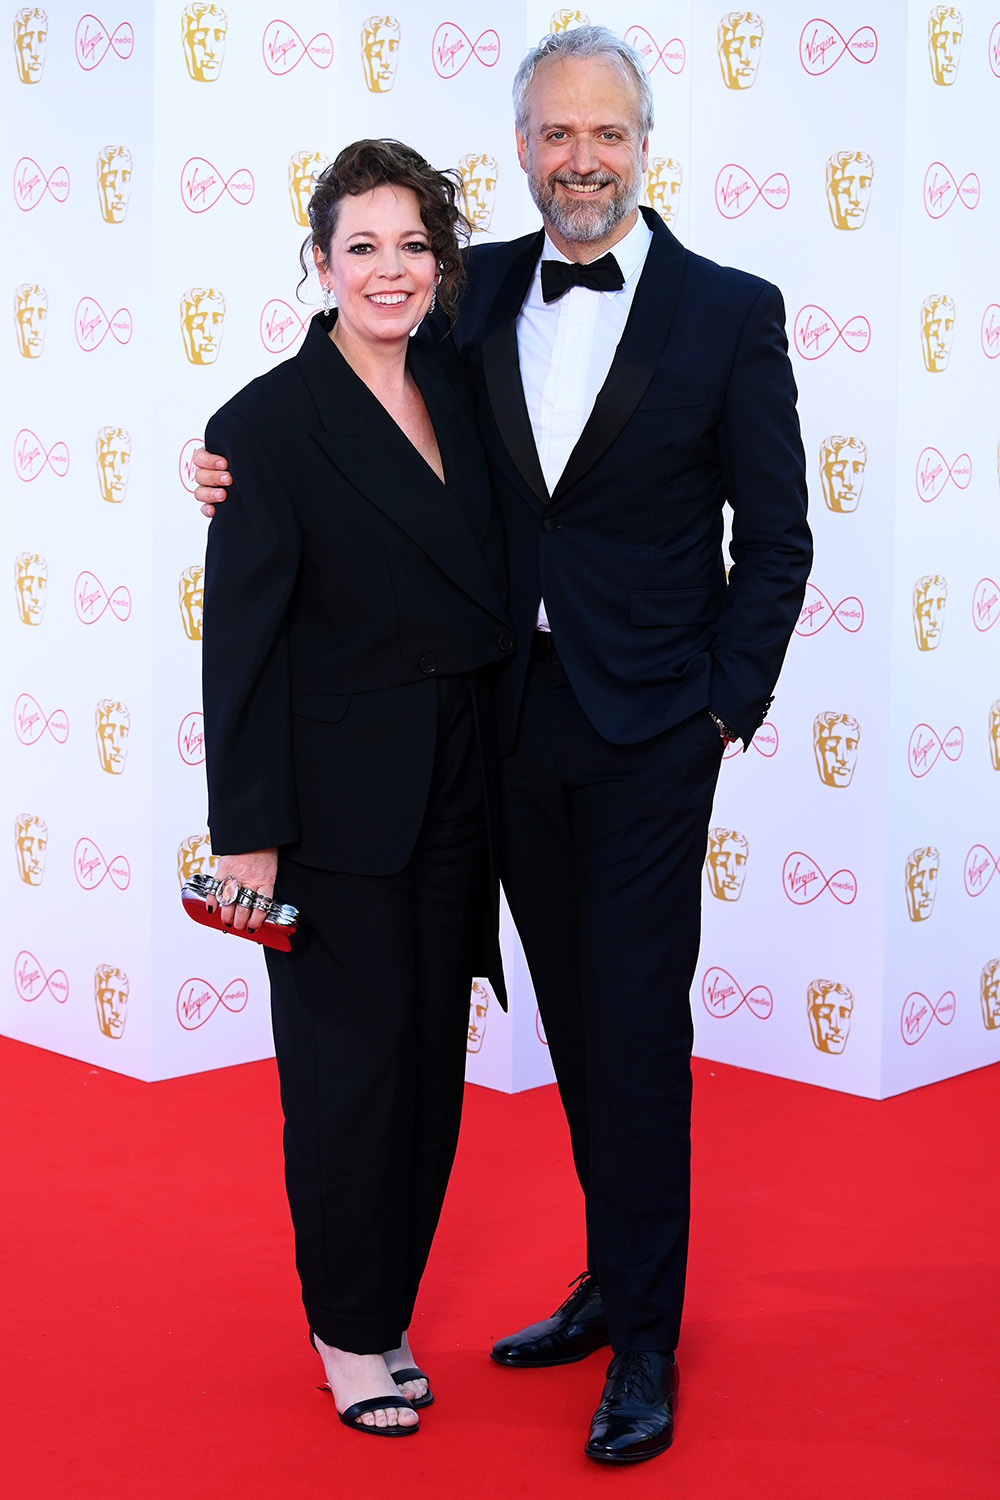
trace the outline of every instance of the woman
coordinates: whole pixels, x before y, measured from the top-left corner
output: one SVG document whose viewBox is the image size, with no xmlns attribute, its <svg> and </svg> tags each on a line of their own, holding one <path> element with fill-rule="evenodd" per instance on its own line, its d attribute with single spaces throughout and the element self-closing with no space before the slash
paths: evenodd
<svg viewBox="0 0 1000 1500">
<path fill-rule="evenodd" d="M 463 377 L 450 354 L 408 336 L 435 302 L 453 311 L 461 278 L 455 184 L 405 145 L 364 140 L 346 148 L 319 179 L 310 206 L 312 250 L 328 311 L 312 320 L 299 354 L 246 387 L 210 421 L 206 443 L 230 457 L 234 483 L 209 532 L 204 598 L 204 695 L 211 834 L 221 877 L 233 876 L 247 892 L 293 904 L 303 913 L 303 940 L 289 955 L 266 951 L 283 1110 L 286 1176 L 305 1311 L 342 1421 L 364 1433 L 411 1434 L 432 1395 L 410 1352 L 406 1333 L 458 1140 L 471 979 L 484 971 L 502 992 L 479 735 L 479 680 L 514 648 L 503 610 L 503 544 Z M 222 909 L 233 928 L 260 926 L 263 911 L 235 903 Z"/>
</svg>

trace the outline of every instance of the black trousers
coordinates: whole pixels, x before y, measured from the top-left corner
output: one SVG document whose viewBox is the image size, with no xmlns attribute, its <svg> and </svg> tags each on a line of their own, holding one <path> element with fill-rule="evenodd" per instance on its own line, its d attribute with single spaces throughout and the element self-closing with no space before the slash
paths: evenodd
<svg viewBox="0 0 1000 1500">
<path fill-rule="evenodd" d="M 571 1135 L 576 1168 L 586 1195 L 588 1266 L 601 1288 L 614 1349 L 671 1351 L 677 1346 L 684 1290 L 689 1226 L 692 1021 L 689 994 L 699 950 L 702 864 L 723 743 L 706 710 L 640 744 L 619 747 L 602 739 L 588 722 L 560 665 L 532 663 L 515 752 L 501 763 L 503 883 L 528 962 Z"/>
<path fill-rule="evenodd" d="M 374 1353 L 397 1347 L 409 1322 L 445 1193 L 458 1136 L 463 1093 L 470 992 L 488 894 L 488 854 L 482 771 L 468 680 L 456 677 L 438 680 L 438 738 L 431 787 L 417 846 L 401 873 L 383 876 L 360 876 L 317 869 L 279 858 L 277 895 L 302 911 L 304 942 L 287 956 L 266 949 L 271 988 L 273 1028 L 284 1115 L 285 1172 L 304 1306 L 310 1326 L 325 1343 L 353 1352 Z"/>
</svg>

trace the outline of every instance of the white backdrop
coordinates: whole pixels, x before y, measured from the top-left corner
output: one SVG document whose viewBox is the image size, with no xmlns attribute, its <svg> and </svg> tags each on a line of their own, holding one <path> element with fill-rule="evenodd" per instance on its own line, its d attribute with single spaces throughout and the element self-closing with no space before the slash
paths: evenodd
<svg viewBox="0 0 1000 1500">
<path fill-rule="evenodd" d="M 5 529 L 12 569 L 3 783 L 14 847 L 7 871 L 7 981 L 0 989 L 0 1030 L 147 1079 L 262 1057 L 272 1050 L 261 955 L 190 925 L 179 908 L 178 876 L 207 862 L 198 672 L 203 521 L 187 495 L 190 453 L 208 415 L 248 380 L 297 348 L 316 290 L 294 296 L 309 172 L 364 133 L 405 138 L 440 165 L 461 164 L 476 232 L 508 238 L 537 223 L 515 156 L 508 87 L 519 57 L 545 30 L 587 18 L 626 33 L 643 52 L 657 100 L 647 197 L 691 248 L 774 279 L 785 293 L 808 463 L 818 560 L 771 717 L 748 753 L 724 764 L 705 874 L 705 938 L 693 995 L 699 1054 L 878 1097 L 1000 1058 L 1000 505 L 1000 276 L 997 271 L 1000 4 L 966 0 L 957 8 L 888 0 L 834 6 L 827 19 L 790 0 L 732 13 L 694 3 L 590 5 L 586 11 L 413 0 L 385 13 L 317 0 L 130 3 L 100 17 L 64 0 L 14 10 L 3 105 L 8 172 L 2 257 L 14 316 L 3 355 L 9 472 Z M 508 920 L 503 933 L 514 1004 L 507 1019 L 481 986 L 470 1010 L 469 1078 L 510 1091 L 552 1076 L 517 939 Z"/>
</svg>

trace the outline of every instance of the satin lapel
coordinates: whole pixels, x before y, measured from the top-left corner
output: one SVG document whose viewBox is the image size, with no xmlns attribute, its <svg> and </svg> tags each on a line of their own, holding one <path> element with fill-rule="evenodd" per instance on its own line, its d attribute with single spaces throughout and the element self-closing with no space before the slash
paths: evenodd
<svg viewBox="0 0 1000 1500">
<path fill-rule="evenodd" d="M 527 409 L 520 375 L 516 328 L 516 320 L 528 290 L 544 241 L 544 235 L 541 230 L 513 260 L 488 313 L 482 343 L 484 373 L 494 420 L 511 457 L 528 486 L 543 506 L 548 503 L 549 495 L 542 472 Z"/>
<path fill-rule="evenodd" d="M 558 500 L 596 464 L 619 435 L 644 394 L 660 360 L 668 336 L 680 293 L 685 257 L 683 246 L 652 211 L 642 210 L 653 234 L 626 325 L 607 377 L 579 439 L 553 492 L 553 500 Z"/>
</svg>

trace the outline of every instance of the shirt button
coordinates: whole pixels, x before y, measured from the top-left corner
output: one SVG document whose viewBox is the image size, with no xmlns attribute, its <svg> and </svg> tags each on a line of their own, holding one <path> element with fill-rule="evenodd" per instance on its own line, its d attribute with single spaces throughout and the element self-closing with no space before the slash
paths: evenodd
<svg viewBox="0 0 1000 1500">
<path fill-rule="evenodd" d="M 542 530 L 548 533 L 554 532 L 558 528 L 558 524 L 553 518 L 545 518 L 542 523 Z"/>
<path fill-rule="evenodd" d="M 512 636 L 505 632 L 500 634 L 497 640 L 497 646 L 501 652 L 508 652 L 513 648 L 514 642 Z"/>
<path fill-rule="evenodd" d="M 438 667 L 438 660 L 434 655 L 428 654 L 419 659 L 419 667 L 422 672 L 426 674 L 432 674 L 436 672 Z"/>
</svg>

